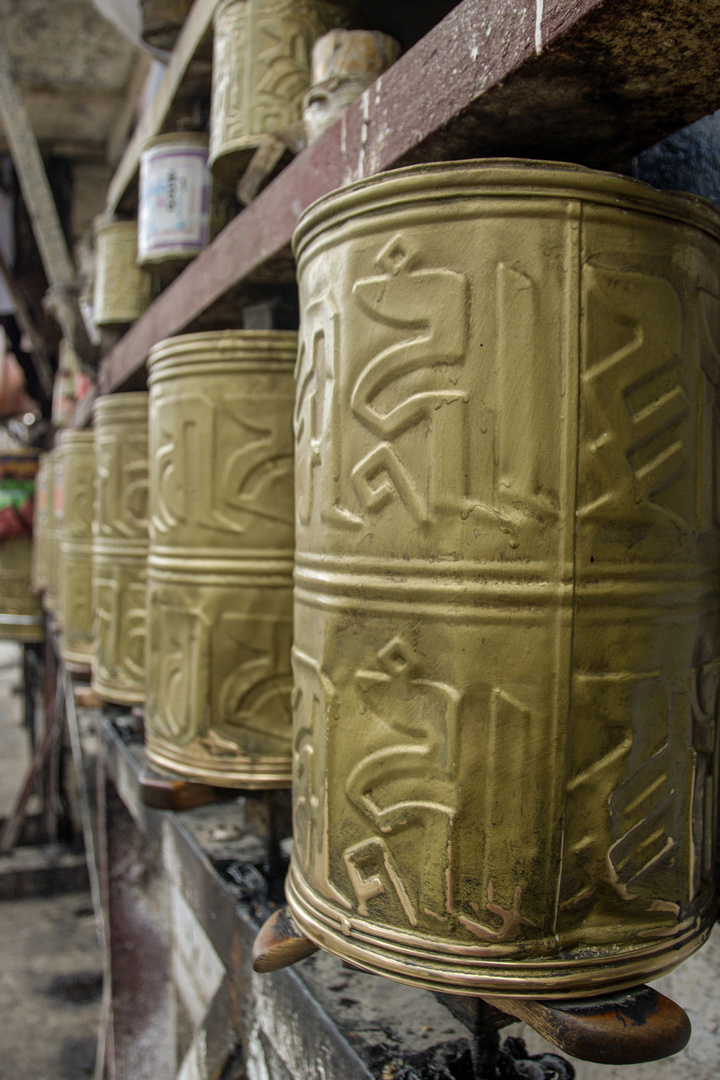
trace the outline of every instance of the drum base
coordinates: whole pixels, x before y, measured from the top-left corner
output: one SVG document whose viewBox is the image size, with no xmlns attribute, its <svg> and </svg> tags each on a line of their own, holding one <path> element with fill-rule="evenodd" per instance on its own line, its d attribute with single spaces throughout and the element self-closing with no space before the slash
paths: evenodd
<svg viewBox="0 0 720 1080">
<path fill-rule="evenodd" d="M 255 790 L 291 788 L 291 762 L 289 758 L 260 758 L 253 760 L 238 751 L 237 755 L 213 762 L 200 762 L 182 749 L 156 739 L 146 739 L 146 754 L 149 761 L 160 768 L 179 775 L 189 780 L 214 787 Z"/>
<path fill-rule="evenodd" d="M 537 999 L 587 998 L 623 991 L 666 974 L 704 944 L 712 928 L 714 913 L 708 910 L 679 924 L 672 935 L 639 945 L 620 943 L 612 949 L 578 949 L 575 957 L 569 950 L 558 956 L 535 954 L 534 958 L 513 943 L 504 957 L 497 945 L 487 948 L 459 945 L 456 949 L 438 948 L 432 938 L 373 923 L 369 918 L 342 912 L 312 891 L 292 862 L 286 881 L 286 895 L 293 918 L 300 930 L 323 949 L 366 971 L 430 990 L 461 995 Z"/>
</svg>

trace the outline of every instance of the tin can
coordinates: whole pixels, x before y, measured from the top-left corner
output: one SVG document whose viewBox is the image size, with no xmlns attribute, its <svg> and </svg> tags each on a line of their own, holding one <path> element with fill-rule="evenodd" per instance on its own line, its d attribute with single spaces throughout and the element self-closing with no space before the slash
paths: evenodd
<svg viewBox="0 0 720 1080">
<path fill-rule="evenodd" d="M 49 453 L 41 453 L 39 457 L 38 470 L 36 475 L 32 549 L 32 561 L 31 584 L 33 590 L 38 594 L 42 593 L 46 586 L 47 578 L 47 533 L 49 510 L 48 500 L 50 494 L 49 490 L 48 477 L 51 472 L 51 459 Z"/>
<path fill-rule="evenodd" d="M 95 224 L 96 253 L 93 316 L 96 326 L 120 327 L 134 322 L 147 308 L 151 299 L 151 278 L 148 272 L 137 266 L 138 242 L 137 222 L 99 218 Z"/>
<path fill-rule="evenodd" d="M 58 503 L 56 499 L 56 514 L 59 518 L 58 621 L 62 631 L 60 653 L 66 663 L 89 667 L 93 651 L 92 587 L 92 532 L 94 472 L 94 431 L 66 429 L 63 433 L 59 447 L 63 489 L 62 508 L 58 516 Z"/>
<path fill-rule="evenodd" d="M 720 311 L 720 213 L 703 200 L 660 193 L 634 181 L 569 165 L 501 160 L 416 166 L 352 185 L 317 202 L 302 218 L 295 237 L 302 317 L 295 406 L 296 524 L 294 787 L 295 841 L 286 892 L 295 918 L 308 937 L 353 964 L 410 983 L 455 993 L 551 997 L 591 995 L 633 986 L 666 972 L 701 944 L 713 926 L 720 678 L 720 551 L 717 508 Z"/>
<path fill-rule="evenodd" d="M 44 621 L 41 602 L 31 589 L 33 503 L 39 451 L 27 449 L 0 455 L 0 637 L 24 643 L 41 641 L 44 636 Z"/>
<path fill-rule="evenodd" d="M 141 0 L 142 37 L 147 43 L 156 48 L 167 50 L 172 50 L 176 42 L 186 17 L 192 5 L 192 0 Z"/>
<path fill-rule="evenodd" d="M 213 176 L 233 190 L 265 134 L 277 132 L 301 118 L 303 98 L 310 85 L 312 43 L 331 27 L 347 25 L 347 13 L 343 6 L 326 0 L 224 0 L 215 13 L 210 140 L 210 160 Z"/>
<path fill-rule="evenodd" d="M 298 335 L 280 331 L 227 332 L 186 335 L 160 343 L 150 354 L 150 547 L 148 565 L 148 662 L 145 742 L 150 761 L 197 780 L 220 786 L 258 788 L 289 786 L 291 773 L 291 668 L 293 531 L 292 382 Z"/>
<path fill-rule="evenodd" d="M 316 139 L 339 118 L 354 100 L 358 97 L 399 58 L 401 50 L 397 41 L 378 31 L 333 29 L 314 42 L 312 53 L 312 85 L 303 102 L 303 114 L 308 144 Z"/>
<path fill-rule="evenodd" d="M 208 166 L 208 137 L 200 133 L 170 133 L 148 140 L 141 154 L 138 235 L 138 262 L 141 267 L 184 264 L 192 259 L 207 246 L 209 236 L 210 180 Z"/>
<path fill-rule="evenodd" d="M 94 650 L 92 665 L 92 688 L 104 699 L 121 704 L 141 703 L 145 696 L 146 606 L 148 538 L 148 393 L 140 392 L 106 395 L 95 402 L 95 510 L 93 526 L 93 570 Z"/>
</svg>

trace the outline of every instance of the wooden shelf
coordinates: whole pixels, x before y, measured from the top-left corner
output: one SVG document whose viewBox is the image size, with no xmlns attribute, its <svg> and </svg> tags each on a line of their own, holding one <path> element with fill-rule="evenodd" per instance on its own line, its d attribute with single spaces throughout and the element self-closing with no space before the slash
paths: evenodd
<svg viewBox="0 0 720 1080">
<path fill-rule="evenodd" d="M 720 6 L 701 0 L 672 4 L 655 0 L 515 0 L 499 6 L 492 0 L 464 0 L 399 60 L 331 129 L 301 155 L 246 208 L 152 305 L 102 362 L 99 375 L 100 393 L 144 386 L 146 355 L 159 340 L 189 330 L 242 323 L 242 306 L 259 298 L 270 283 L 292 281 L 294 272 L 290 243 L 299 216 L 315 199 L 342 185 L 402 164 L 467 157 L 508 155 L 569 161 L 618 170 L 636 153 L 720 105 L 720 52 L 708 46 L 720 33 Z M 197 0 L 192 15 L 205 6 Z"/>
<path fill-rule="evenodd" d="M 123 155 L 109 187 L 106 209 L 110 214 L 118 210 L 133 210 L 137 203 L 137 182 L 141 149 L 146 140 L 161 133 L 174 131 L 180 119 L 191 116 L 196 102 L 207 115 L 209 106 L 212 62 L 213 16 L 220 0 L 195 0 L 171 57 L 165 76 L 150 107 L 135 131 Z M 416 0 L 397 0 L 389 13 L 381 0 L 360 0 L 354 5 L 366 25 L 379 28 L 397 38 L 405 50 L 409 48 L 452 8 L 457 0 L 428 0 L 420 6 L 424 9 L 418 13 Z"/>
</svg>

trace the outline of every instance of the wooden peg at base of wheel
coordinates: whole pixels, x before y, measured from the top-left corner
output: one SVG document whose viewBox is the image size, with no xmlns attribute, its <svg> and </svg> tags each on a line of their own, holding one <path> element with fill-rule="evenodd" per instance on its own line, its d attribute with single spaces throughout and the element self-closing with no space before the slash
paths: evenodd
<svg viewBox="0 0 720 1080">
<path fill-rule="evenodd" d="M 291 965 L 317 952 L 320 948 L 304 935 L 296 925 L 288 907 L 281 907 L 268 918 L 261 928 L 253 944 L 252 957 L 253 970 L 258 973 L 269 973 Z"/>
<path fill-rule="evenodd" d="M 641 986 L 633 989 L 600 997 L 555 1001 L 495 997 L 486 999 L 492 1005 L 526 1023 L 565 1053 L 580 1059 L 603 1064 L 634 1064 L 661 1059 L 677 1053 L 687 1045 L 691 1032 L 690 1022 L 685 1012 L 674 1002 L 649 986 Z"/>
<path fill-rule="evenodd" d="M 149 808 L 176 812 L 180 812 L 237 798 L 240 793 L 237 789 L 220 789 L 210 785 L 161 775 L 146 769 L 139 776 L 139 790 L 142 803 Z"/>
</svg>

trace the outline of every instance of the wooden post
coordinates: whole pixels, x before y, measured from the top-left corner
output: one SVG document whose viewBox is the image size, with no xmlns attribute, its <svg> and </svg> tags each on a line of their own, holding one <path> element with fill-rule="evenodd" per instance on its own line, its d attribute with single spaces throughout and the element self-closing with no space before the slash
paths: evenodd
<svg viewBox="0 0 720 1080">
<path fill-rule="evenodd" d="M 31 220 L 35 237 L 49 283 L 58 319 L 83 364 L 92 364 L 95 349 L 90 341 L 78 303 L 75 269 L 68 249 L 36 138 L 32 128 L 27 110 L 15 78 L 5 33 L 0 22 L 0 120 L 5 130 L 26 206 Z"/>
</svg>

